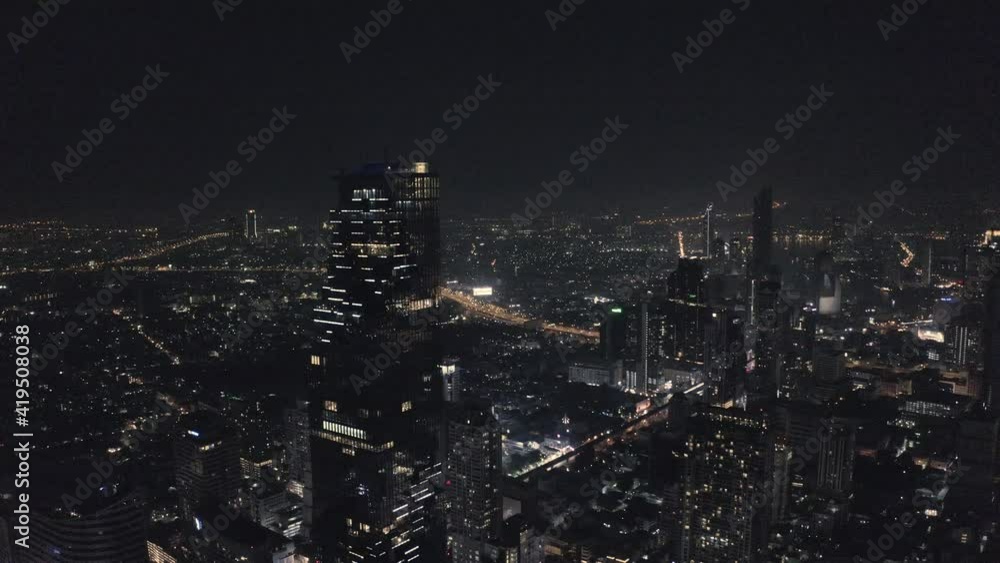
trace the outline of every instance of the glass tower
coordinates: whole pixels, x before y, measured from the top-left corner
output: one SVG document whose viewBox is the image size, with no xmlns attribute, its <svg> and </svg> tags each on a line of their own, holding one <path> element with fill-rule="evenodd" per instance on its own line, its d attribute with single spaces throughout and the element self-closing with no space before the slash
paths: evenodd
<svg viewBox="0 0 1000 563">
<path fill-rule="evenodd" d="M 324 228 L 328 254 L 327 271 L 321 290 L 322 303 L 314 311 L 321 351 L 310 359 L 312 395 L 310 421 L 313 436 L 314 536 L 335 562 L 389 562 L 413 560 L 420 555 L 421 535 L 428 523 L 426 475 L 441 469 L 434 462 L 441 391 L 434 395 L 432 386 L 441 382 L 435 375 L 440 359 L 433 335 L 440 265 L 439 178 L 424 162 L 403 169 L 392 163 L 368 164 L 338 177 L 337 199 Z"/>
</svg>

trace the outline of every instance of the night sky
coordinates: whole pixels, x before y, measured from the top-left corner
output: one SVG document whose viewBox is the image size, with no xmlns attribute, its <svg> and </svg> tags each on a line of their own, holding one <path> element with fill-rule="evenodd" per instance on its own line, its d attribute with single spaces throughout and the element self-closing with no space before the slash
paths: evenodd
<svg viewBox="0 0 1000 563">
<path fill-rule="evenodd" d="M 570 165 L 570 153 L 600 133 L 605 118 L 619 116 L 629 127 L 552 206 L 567 211 L 613 208 L 687 211 L 713 200 L 719 210 L 744 210 L 753 190 L 772 182 L 778 198 L 804 204 L 863 201 L 897 177 L 903 160 L 933 143 L 936 128 L 950 126 L 963 137 L 910 192 L 915 199 L 944 193 L 979 199 L 995 178 L 992 160 L 996 136 L 996 18 L 988 0 L 929 0 L 885 41 L 876 21 L 891 18 L 893 1 L 752 1 L 706 0 L 639 2 L 585 1 L 553 31 L 545 15 L 558 1 L 472 2 L 401 0 L 403 9 L 348 65 L 340 47 L 389 2 L 285 1 L 245 0 L 220 21 L 211 2 L 74 2 L 68 4 L 15 55 L 7 39 L 3 58 L 5 93 L 2 163 L 3 219 L 29 218 L 182 224 L 178 206 L 237 154 L 238 145 L 268 123 L 273 108 L 286 108 L 298 117 L 235 179 L 193 224 L 254 206 L 267 214 L 293 214 L 313 222 L 332 201 L 331 170 L 412 150 L 414 142 L 441 126 L 449 137 L 430 158 L 443 177 L 445 215 L 510 214 Z M 737 195 L 722 206 L 715 184 L 774 132 L 774 122 L 806 101 L 812 86 L 824 84 L 836 94 Z M 117 127 L 61 184 L 51 165 L 106 117 Z M 724 9 L 734 10 L 735 20 L 680 74 L 671 56 Z M 502 85 L 455 131 L 441 114 L 474 91 L 479 77 L 491 74 Z M 111 102 L 140 83 L 149 64 L 170 74 L 124 121 L 111 110 Z M 21 19 L 39 9 L 33 2 L 4 2 L 3 32 L 21 32 Z"/>
</svg>

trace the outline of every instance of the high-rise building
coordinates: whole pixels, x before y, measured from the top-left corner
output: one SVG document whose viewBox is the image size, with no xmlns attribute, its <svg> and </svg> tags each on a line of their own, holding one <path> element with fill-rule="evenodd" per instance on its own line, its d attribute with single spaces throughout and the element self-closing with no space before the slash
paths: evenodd
<svg viewBox="0 0 1000 563">
<path fill-rule="evenodd" d="M 201 516 L 217 514 L 220 505 L 228 503 L 237 498 L 241 481 L 240 444 L 238 432 L 226 423 L 222 416 L 212 411 L 200 410 L 184 416 L 179 421 L 174 443 L 174 456 L 176 485 L 185 517 L 193 520 Z"/>
<path fill-rule="evenodd" d="M 754 279 L 763 279 L 768 272 L 772 263 L 773 227 L 773 191 L 771 187 L 763 187 L 753 200 L 752 235 L 752 251 L 749 272 L 750 277 Z"/>
<path fill-rule="evenodd" d="M 257 219 L 257 212 L 253 209 L 247 210 L 245 215 L 244 238 L 251 241 L 259 239 Z"/>
<path fill-rule="evenodd" d="M 855 461 L 855 432 L 852 426 L 833 421 L 830 425 L 828 438 L 821 445 L 817 465 L 817 487 L 821 490 L 839 495 L 848 495 L 853 487 L 853 476 Z"/>
<path fill-rule="evenodd" d="M 627 345 L 627 316 L 623 307 L 615 305 L 609 308 L 607 314 L 602 322 L 600 337 L 600 349 L 605 360 L 619 360 L 624 358 Z"/>
<path fill-rule="evenodd" d="M 85 563 L 111 561 L 147 561 L 147 537 L 149 514 L 142 494 L 113 485 L 100 487 L 86 502 L 70 511 L 63 508 L 61 503 L 51 510 L 42 509 L 33 511 L 31 517 L 31 535 L 27 552 L 18 547 L 18 561 L 26 563 Z"/>
<path fill-rule="evenodd" d="M 814 282 L 817 307 L 820 315 L 829 316 L 840 314 L 842 305 L 841 286 L 839 276 L 835 270 L 834 258 L 831 253 L 824 251 L 817 255 L 815 262 Z"/>
<path fill-rule="evenodd" d="M 747 352 L 745 345 L 746 324 L 740 312 L 725 306 L 713 307 L 709 316 L 706 331 L 705 362 L 706 370 L 711 388 L 710 393 L 710 403 L 717 406 L 731 406 L 743 393 L 746 380 Z"/>
<path fill-rule="evenodd" d="M 680 259 L 676 270 L 668 276 L 666 299 L 662 306 L 663 320 L 659 325 L 663 333 L 661 340 L 664 354 L 669 358 L 700 364 L 704 363 L 706 326 L 708 310 L 705 293 L 704 270 L 699 260 Z"/>
<path fill-rule="evenodd" d="M 986 293 L 986 308 L 985 327 L 983 339 L 985 373 L 988 387 L 987 404 L 990 409 L 995 412 L 1000 412 L 1000 275 L 996 275 L 990 280 Z"/>
<path fill-rule="evenodd" d="M 814 378 L 817 382 L 828 383 L 836 383 L 842 381 L 846 376 L 846 359 L 843 351 L 837 350 L 827 345 L 819 345 L 814 348 L 812 360 Z"/>
<path fill-rule="evenodd" d="M 996 414 L 980 410 L 964 413 L 958 422 L 959 426 L 956 438 L 956 453 L 963 471 L 960 477 L 952 486 L 947 499 L 950 505 L 954 505 L 956 512 L 974 510 L 984 514 L 995 513 L 997 506 L 996 488 L 997 464 L 1000 459 L 1000 419 Z"/>
<path fill-rule="evenodd" d="M 322 544 L 325 557 L 337 561 L 391 562 L 417 559 L 438 560 L 438 554 L 422 553 L 420 535 L 426 531 L 423 507 L 415 504 L 410 492 L 440 450 L 437 445 L 441 379 L 437 374 L 441 361 L 428 313 L 436 307 L 440 272 L 439 178 L 425 162 L 402 168 L 393 163 L 368 164 L 337 177 L 338 189 L 324 233 L 329 243 L 329 257 L 321 304 L 314 309 L 321 349 L 310 359 L 312 449 L 315 512 L 313 538 Z"/>
<path fill-rule="evenodd" d="M 976 361 L 979 348 L 979 335 L 976 330 L 978 326 L 970 315 L 962 315 L 956 318 L 951 319 L 947 326 L 945 333 L 946 361 L 954 367 L 963 368 Z"/>
<path fill-rule="evenodd" d="M 502 497 L 500 487 L 503 475 L 502 464 L 502 437 L 498 423 L 487 404 L 467 401 L 449 411 L 447 426 L 448 457 L 445 466 L 445 495 L 447 503 L 448 536 L 452 561 L 456 563 L 479 563 L 489 543 L 500 538 L 502 518 Z"/>
<path fill-rule="evenodd" d="M 285 410 L 285 452 L 288 470 L 287 481 L 287 491 L 302 499 L 303 511 L 302 534 L 307 537 L 312 524 L 313 506 L 313 480 L 308 401 L 297 401 L 296 406 Z"/>
<path fill-rule="evenodd" d="M 763 281 L 755 285 L 755 305 L 758 312 L 755 328 L 756 336 L 753 347 L 753 367 L 747 385 L 748 393 L 759 398 L 774 398 L 780 393 L 784 396 L 788 395 L 793 382 L 788 379 L 785 366 L 790 340 L 790 311 L 788 305 L 782 299 L 780 281 Z"/>
<path fill-rule="evenodd" d="M 461 369 L 457 358 L 445 358 L 440 365 L 440 375 L 442 379 L 442 383 L 443 401 L 447 403 L 458 403 L 461 399 Z"/>
<path fill-rule="evenodd" d="M 712 216 L 713 204 L 709 203 L 706 208 L 704 216 L 705 226 L 705 234 L 704 232 L 705 240 L 705 258 L 709 259 L 713 257 L 713 249 L 714 235 L 712 223 Z"/>
<path fill-rule="evenodd" d="M 681 543 L 679 552 L 681 560 L 702 563 L 745 562 L 766 560 L 761 554 L 766 546 L 766 533 L 771 515 L 769 503 L 759 503 L 760 497 L 769 500 L 771 495 L 769 484 L 773 483 L 774 449 L 765 417 L 739 410 L 704 407 L 698 409 L 688 422 L 689 432 L 684 460 L 683 493 L 681 499 Z"/>
<path fill-rule="evenodd" d="M 497 563 L 543 563 L 545 558 L 544 547 L 544 537 L 536 531 L 523 514 L 517 514 L 503 522 L 503 531 L 500 539 L 489 546 L 484 562 Z"/>
</svg>

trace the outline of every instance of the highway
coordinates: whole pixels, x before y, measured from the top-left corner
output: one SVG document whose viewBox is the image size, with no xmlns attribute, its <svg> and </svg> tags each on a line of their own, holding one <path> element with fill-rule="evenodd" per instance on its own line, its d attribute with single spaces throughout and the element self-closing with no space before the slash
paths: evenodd
<svg viewBox="0 0 1000 563">
<path fill-rule="evenodd" d="M 613 428 L 607 430 L 588 439 L 572 450 L 529 467 L 511 476 L 526 482 L 541 472 L 550 470 L 561 466 L 585 451 L 600 446 L 606 447 L 634 432 L 648 427 L 665 417 L 668 402 L 664 402 L 664 404 L 652 407 L 640 415 L 624 422 L 617 429 Z M 704 388 L 705 383 L 699 383 L 683 392 L 687 395 L 697 393 Z"/>
<path fill-rule="evenodd" d="M 533 322 L 533 320 L 509 311 L 499 306 L 482 302 L 467 294 L 442 287 L 440 291 L 441 297 L 460 305 L 473 314 L 501 322 L 518 326 L 525 326 Z M 540 321 L 540 327 L 543 331 L 563 334 L 585 339 L 596 340 L 600 337 L 598 332 L 548 322 Z"/>
</svg>

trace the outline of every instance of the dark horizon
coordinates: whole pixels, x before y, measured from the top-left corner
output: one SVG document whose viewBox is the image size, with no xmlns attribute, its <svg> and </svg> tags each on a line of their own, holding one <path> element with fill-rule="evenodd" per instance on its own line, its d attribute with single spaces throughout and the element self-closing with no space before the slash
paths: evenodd
<svg viewBox="0 0 1000 563">
<path fill-rule="evenodd" d="M 762 184 L 775 184 L 779 199 L 823 205 L 815 199 L 860 198 L 885 187 L 899 174 L 900 164 L 931 141 L 937 128 L 950 126 L 964 137 L 958 156 L 942 160 L 909 194 L 916 199 L 944 191 L 973 200 L 995 188 L 996 83 L 990 65 L 998 46 L 990 34 L 989 2 L 927 3 L 885 41 L 876 22 L 892 15 L 892 2 L 858 5 L 830 2 L 784 7 L 739 1 L 646 6 L 647 12 L 630 12 L 599 3 L 582 3 L 553 30 L 545 16 L 548 4 L 461 6 L 402 1 L 402 11 L 348 63 L 342 50 L 378 6 L 240 4 L 220 20 L 211 5 L 139 5 L 82 9 L 68 3 L 32 40 L 4 58 L 8 86 L 3 183 L 11 194 L 3 218 L 31 215 L 161 223 L 180 219 L 176 207 L 234 157 L 241 142 L 267 124 L 272 108 L 284 108 L 298 116 L 219 197 L 205 217 L 248 207 L 267 208 L 271 214 L 301 215 L 326 203 L 332 169 L 411 152 L 438 127 L 448 136 L 428 158 L 442 174 L 442 207 L 445 214 L 510 214 L 523 209 L 524 200 L 566 168 L 577 176 L 559 203 L 560 209 L 594 211 L 612 207 L 696 209 L 713 200 L 721 213 L 742 207 Z M 769 136 L 776 137 L 774 122 L 806 102 L 811 87 L 824 85 L 836 95 L 788 141 L 728 204 L 719 201 L 716 184 Z M 101 145 L 60 183 L 51 165 L 106 117 L 116 126 Z M 631 127 L 583 172 L 570 162 L 572 152 L 599 134 L 605 118 L 619 117 Z M 679 73 L 673 56 L 725 9 L 732 9 L 735 20 Z M 123 119 L 109 107 L 157 65 L 170 75 Z M 500 85 L 454 130 L 458 117 L 445 114 L 489 76 Z M 6 27 L 20 34 L 20 14 L 14 11 Z"/>
</svg>

